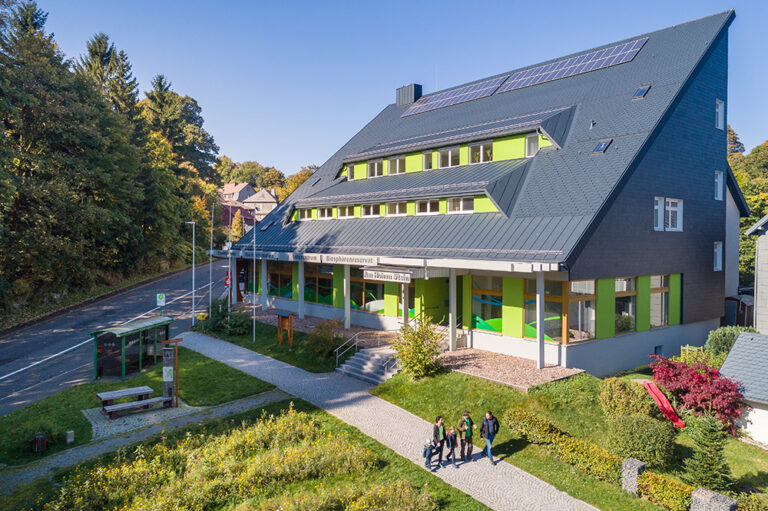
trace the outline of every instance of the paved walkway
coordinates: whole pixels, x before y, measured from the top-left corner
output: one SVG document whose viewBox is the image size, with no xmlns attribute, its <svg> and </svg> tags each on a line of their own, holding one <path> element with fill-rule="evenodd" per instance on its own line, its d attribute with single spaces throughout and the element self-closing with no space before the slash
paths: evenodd
<svg viewBox="0 0 768 511">
<path fill-rule="evenodd" d="M 198 333 L 184 332 L 184 346 L 274 385 L 325 410 L 418 465 L 423 465 L 422 450 L 425 439 L 431 435 L 431 424 L 391 403 L 370 394 L 371 385 L 339 373 L 311 373 L 239 346 Z M 592 506 L 574 498 L 520 469 L 503 461 L 492 467 L 486 458 L 476 462 L 461 466 L 458 470 L 448 467 L 437 471 L 436 475 L 446 482 L 493 509 L 500 510 L 595 510 Z"/>
<path fill-rule="evenodd" d="M 18 468 L 8 468 L 0 473 L 0 493 L 8 493 L 16 487 L 50 475 L 52 471 L 82 463 L 99 456 L 142 441 L 154 435 L 217 418 L 242 412 L 274 402 L 292 397 L 281 390 L 275 389 L 257 395 L 202 409 L 194 413 L 178 417 L 118 436 L 114 436 L 101 441 L 93 442 L 62 451 Z"/>
</svg>

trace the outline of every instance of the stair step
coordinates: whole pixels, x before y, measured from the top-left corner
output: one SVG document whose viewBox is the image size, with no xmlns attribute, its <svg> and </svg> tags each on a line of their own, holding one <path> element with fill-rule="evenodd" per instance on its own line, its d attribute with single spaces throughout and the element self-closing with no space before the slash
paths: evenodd
<svg viewBox="0 0 768 511">
<path fill-rule="evenodd" d="M 377 385 L 384 382 L 392 376 L 387 377 L 378 375 L 372 375 L 368 373 L 363 373 L 351 370 L 347 368 L 342 367 L 337 369 L 337 371 L 348 376 L 354 377 L 361 380 Z"/>
</svg>

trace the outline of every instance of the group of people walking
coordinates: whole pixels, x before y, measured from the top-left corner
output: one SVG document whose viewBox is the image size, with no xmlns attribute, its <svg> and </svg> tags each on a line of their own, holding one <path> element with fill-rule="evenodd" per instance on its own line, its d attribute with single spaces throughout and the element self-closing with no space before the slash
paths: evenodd
<svg viewBox="0 0 768 511">
<path fill-rule="evenodd" d="M 436 470 L 452 461 L 454 467 L 458 468 L 455 450 L 459 445 L 460 459 L 463 462 L 475 461 L 472 455 L 473 449 L 473 439 L 477 430 L 477 426 L 472 419 L 469 411 L 465 410 L 455 426 L 446 427 L 442 416 L 437 416 L 433 429 L 432 437 L 428 441 L 424 449 L 425 466 L 429 469 Z M 487 411 L 481 423 L 479 434 L 485 441 L 486 446 L 481 452 L 481 456 L 486 456 L 494 464 L 491 448 L 494 439 L 499 429 L 499 422 L 493 415 L 491 411 Z M 437 464 L 432 469 L 432 458 L 437 455 Z M 447 449 L 444 463 L 443 461 L 443 452 Z"/>
</svg>

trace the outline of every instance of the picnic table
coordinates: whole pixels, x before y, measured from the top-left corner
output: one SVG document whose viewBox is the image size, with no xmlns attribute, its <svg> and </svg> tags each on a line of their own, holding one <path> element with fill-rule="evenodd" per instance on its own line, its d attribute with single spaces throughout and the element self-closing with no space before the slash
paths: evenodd
<svg viewBox="0 0 768 511">
<path fill-rule="evenodd" d="M 113 419 L 117 417 L 117 412 L 139 408 L 148 409 L 150 404 L 165 402 L 173 399 L 165 396 L 150 398 L 149 396 L 154 392 L 152 388 L 148 386 L 137 387 L 97 393 L 97 397 L 102 401 L 102 409 L 109 419 Z M 114 400 L 137 396 L 136 400 L 118 404 L 114 404 Z"/>
</svg>

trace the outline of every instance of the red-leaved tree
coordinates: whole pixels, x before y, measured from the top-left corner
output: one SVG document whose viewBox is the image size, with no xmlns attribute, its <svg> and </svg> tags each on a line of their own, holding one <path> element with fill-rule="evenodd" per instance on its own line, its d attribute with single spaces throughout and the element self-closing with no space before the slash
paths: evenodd
<svg viewBox="0 0 768 511">
<path fill-rule="evenodd" d="M 655 361 L 650 364 L 655 382 L 672 394 L 683 403 L 685 407 L 697 414 L 709 411 L 715 414 L 722 423 L 728 432 L 735 436 L 737 431 L 735 420 L 740 416 L 743 397 L 739 389 L 740 385 L 736 382 L 720 375 L 718 370 L 702 364 L 688 365 L 682 362 L 677 362 L 661 356 L 651 355 Z"/>
</svg>

